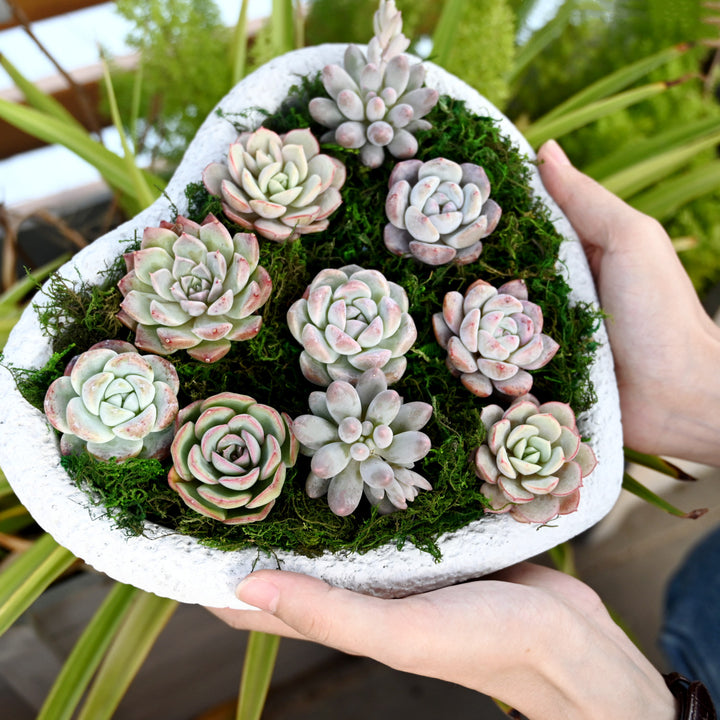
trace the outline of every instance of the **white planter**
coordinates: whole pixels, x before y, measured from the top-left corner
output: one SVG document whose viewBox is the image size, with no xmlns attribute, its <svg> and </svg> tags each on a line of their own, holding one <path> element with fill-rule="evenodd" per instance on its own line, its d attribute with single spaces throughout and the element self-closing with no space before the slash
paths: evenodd
<svg viewBox="0 0 720 720">
<path fill-rule="evenodd" d="M 400 596 L 427 590 L 501 569 L 555 546 L 593 525 L 609 511 L 619 494 L 623 468 L 622 435 L 616 383 L 605 328 L 597 332 L 601 345 L 590 373 L 599 399 L 595 407 L 579 419 L 582 435 L 588 435 L 600 464 L 585 482 L 578 512 L 557 518 L 548 528 L 517 523 L 507 515 L 488 517 L 441 538 L 442 562 L 408 544 L 402 551 L 388 545 L 362 555 L 342 553 L 309 558 L 282 551 L 272 558 L 250 550 L 226 552 L 204 548 L 191 538 L 175 534 L 160 526 L 149 526 L 144 536 L 129 538 L 95 509 L 62 469 L 56 435 L 41 412 L 27 404 L 17 391 L 11 375 L 3 368 L 0 374 L 0 463 L 17 494 L 38 523 L 58 541 L 89 564 L 116 579 L 179 601 L 221 607 L 246 607 L 235 598 L 233 588 L 252 569 L 277 567 L 318 576 L 336 585 L 383 596 Z M 122 252 L 121 241 L 172 217 L 171 200 L 181 213 L 188 208 L 183 192 L 187 184 L 198 181 L 207 163 L 223 160 L 236 133 L 231 124 L 214 113 L 209 116 L 188 149 L 164 196 L 129 222 L 102 237 L 74 257 L 60 272 L 73 283 L 78 277 L 93 278 Z M 272 61 L 241 82 L 219 105 L 227 113 L 238 113 L 260 105 L 271 111 L 278 107 L 299 75 L 314 73 L 330 62 L 341 63 L 345 45 L 329 45 L 299 50 Z M 549 206 L 557 229 L 566 239 L 561 248 L 561 260 L 576 301 L 596 302 L 594 287 L 580 244 L 565 217 L 545 192 L 533 168 L 533 189 Z M 42 367 L 50 356 L 50 346 L 39 325 L 33 308 L 29 308 L 15 328 L 5 349 L 6 363 L 25 368 Z M 427 83 L 442 92 L 465 100 L 470 110 L 500 119 L 502 133 L 531 158 L 531 148 L 512 124 L 491 104 L 469 86 L 428 62 Z"/>
</svg>

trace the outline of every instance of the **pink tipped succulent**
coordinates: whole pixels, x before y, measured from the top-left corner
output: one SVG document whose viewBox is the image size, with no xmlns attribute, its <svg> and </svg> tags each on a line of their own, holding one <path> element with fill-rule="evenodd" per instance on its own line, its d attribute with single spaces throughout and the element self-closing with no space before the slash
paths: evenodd
<svg viewBox="0 0 720 720">
<path fill-rule="evenodd" d="M 281 136 L 268 129 L 262 127 L 255 131 L 243 133 L 229 149 L 227 163 L 212 162 L 203 172 L 203 182 L 210 193 L 221 198 L 224 211 L 228 218 L 268 239 L 278 242 L 295 240 L 302 235 L 321 231 L 327 228 L 329 215 L 339 207 L 342 201 L 339 190 L 344 183 L 346 176 L 345 167 L 339 160 L 320 153 L 319 143 L 308 129 L 298 129 Z"/>
<path fill-rule="evenodd" d="M 475 280 L 464 295 L 453 290 L 445 295 L 442 312 L 433 315 L 433 326 L 438 343 L 447 351 L 447 363 L 451 372 L 460 378 L 464 386 L 479 397 L 487 397 L 495 390 L 502 394 L 517 397 L 530 391 L 534 380 L 528 371 L 538 369 L 546 365 L 559 349 L 559 344 L 543 332 L 543 317 L 541 308 L 528 300 L 527 288 L 523 280 L 510 281 L 497 289 L 483 280 Z"/>
<path fill-rule="evenodd" d="M 259 264 L 259 247 L 254 234 L 239 233 L 232 237 L 225 227 L 211 215 L 200 225 L 180 216 L 174 225 L 163 221 L 160 228 L 146 228 L 140 249 L 125 256 L 128 272 L 118 284 L 124 298 L 118 318 L 136 332 L 135 343 L 138 348 L 162 355 L 185 349 L 192 358 L 208 363 L 218 361 L 230 350 L 231 342 L 252 339 L 260 330 L 262 319 L 256 312 L 269 298 L 272 282 L 266 270 Z"/>
<path fill-rule="evenodd" d="M 302 372 L 309 381 L 326 387 L 334 380 L 342 380 L 355 384 L 366 369 L 377 368 L 382 370 L 390 384 L 397 381 L 404 373 L 407 363 L 405 355 L 415 341 L 417 334 L 414 322 L 408 312 L 409 303 L 406 292 L 398 285 L 389 281 L 378 270 L 365 270 L 353 264 L 339 269 L 326 269 L 317 274 L 303 296 L 291 306 L 287 315 L 288 325 L 294 337 L 304 348 L 300 358 Z"/>
<path fill-rule="evenodd" d="M 371 369 L 362 374 L 355 387 L 344 381 L 333 381 L 324 392 L 312 392 L 309 399 L 312 414 L 299 416 L 293 422 L 293 431 L 301 444 L 301 451 L 311 457 L 311 470 L 306 482 L 306 491 L 311 498 L 318 498 L 326 494 L 331 511 L 340 516 L 347 516 L 356 509 L 363 495 L 384 514 L 407 507 L 407 502 L 414 500 L 420 490 L 432 490 L 431 484 L 411 468 L 428 453 L 431 446 L 429 436 L 419 431 L 431 418 L 432 406 L 422 402 L 405 403 L 396 391 L 388 389 L 385 375 L 378 369 Z"/>
<path fill-rule="evenodd" d="M 349 45 L 345 53 L 343 67 L 331 63 L 323 69 L 322 79 L 329 98 L 313 98 L 309 104 L 309 110 L 314 120 L 332 130 L 321 137 L 322 142 L 332 141 L 346 148 L 360 149 L 360 162 L 374 169 L 383 163 L 386 149 L 393 157 L 404 159 L 414 157 L 419 146 L 414 133 L 432 127 L 424 118 L 437 103 L 439 96 L 437 90 L 423 86 L 426 68 L 419 62 L 411 63 L 408 55 L 404 53 L 410 42 L 402 33 L 402 20 L 393 0 L 381 0 L 380 6 L 374 17 L 374 36 L 368 45 L 367 55 L 357 46 Z"/>
<path fill-rule="evenodd" d="M 558 402 L 550 402 L 540 405 L 532 395 L 517 398 L 507 411 L 496 405 L 489 405 L 482 410 L 481 419 L 487 431 L 486 444 L 481 445 L 474 454 L 476 474 L 485 481 L 480 490 L 491 502 L 490 513 L 510 513 L 515 520 L 527 523 L 547 523 L 559 515 L 569 514 L 577 509 L 583 480 L 592 472 L 598 462 L 590 446 L 582 442 L 576 425 L 575 416 L 569 405 Z"/>
<path fill-rule="evenodd" d="M 86 450 L 97 459 L 122 461 L 135 456 L 163 459 L 168 453 L 173 435 L 173 423 L 178 411 L 177 393 L 179 389 L 178 375 L 170 362 L 154 355 L 140 355 L 132 344 L 116 340 L 109 340 L 97 344 L 73 359 L 68 365 L 64 375 L 51 384 L 45 397 L 44 410 L 51 425 L 62 433 L 60 448 L 63 455 L 79 454 Z"/>
<path fill-rule="evenodd" d="M 173 464 L 168 477 L 169 484 L 190 508 L 201 514 L 227 524 L 245 524 L 265 519 L 283 488 L 287 469 L 295 464 L 299 447 L 290 427 L 290 418 L 268 406 L 255 402 L 252 397 L 224 391 L 205 400 L 197 401 L 180 411 L 177 420 L 178 430 L 171 447 Z"/>
<path fill-rule="evenodd" d="M 390 189 L 386 202 L 386 213 L 390 222 L 385 226 L 384 241 L 390 251 L 399 256 L 412 256 L 429 265 L 440 265 L 452 262 L 461 265 L 475 261 L 482 253 L 482 240 L 494 230 L 501 216 L 501 208 L 490 197 L 490 183 L 483 168 L 470 163 L 459 164 L 443 158 L 436 158 L 426 162 L 408 160 L 397 164 L 390 175 L 389 183 Z"/>
</svg>

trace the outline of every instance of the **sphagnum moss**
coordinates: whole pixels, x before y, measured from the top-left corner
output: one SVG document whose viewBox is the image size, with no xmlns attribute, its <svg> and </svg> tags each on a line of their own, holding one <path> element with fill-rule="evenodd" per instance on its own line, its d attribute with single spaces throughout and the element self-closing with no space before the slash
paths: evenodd
<svg viewBox="0 0 720 720">
<path fill-rule="evenodd" d="M 263 310 L 263 327 L 255 339 L 238 344 L 220 361 L 209 367 L 177 355 L 169 356 L 181 378 L 180 406 L 221 391 L 241 392 L 295 416 L 307 412 L 307 396 L 313 389 L 299 370 L 300 350 L 284 323 L 287 310 L 321 269 L 352 264 L 378 269 L 407 291 L 418 334 L 405 374 L 394 387 L 404 398 L 432 403 L 435 412 L 424 430 L 432 439 L 432 450 L 422 463 L 422 471 L 435 488 L 419 495 L 407 510 L 383 516 L 362 504 L 355 515 L 337 518 L 322 500 L 310 500 L 303 489 L 310 462 L 304 456 L 289 470 L 282 495 L 266 521 L 245 526 L 227 526 L 196 514 L 174 498 L 165 481 L 168 465 L 135 462 L 128 472 L 106 471 L 101 463 L 68 458 L 63 464 L 79 483 L 103 495 L 111 518 L 129 532 L 138 532 L 148 520 L 197 537 L 203 544 L 230 550 L 253 545 L 262 550 L 285 549 L 309 555 L 341 550 L 364 552 L 386 543 L 412 543 L 438 558 L 437 537 L 482 517 L 485 501 L 468 457 L 485 436 L 479 413 L 484 404 L 450 375 L 445 366 L 444 353 L 433 338 L 431 319 L 449 290 L 464 291 L 478 276 L 497 286 L 513 278 L 526 279 L 532 300 L 542 306 L 546 332 L 560 342 L 561 349 L 551 363 L 534 374 L 534 393 L 541 399 L 568 402 L 577 414 L 596 402 L 589 371 L 596 345 L 593 336 L 600 314 L 586 305 L 570 305 L 570 289 L 555 269 L 561 240 L 541 202 L 530 194 L 527 160 L 501 135 L 493 119 L 472 115 L 461 102 L 444 96 L 428 118 L 434 126 L 420 135 L 419 160 L 442 156 L 455 161 L 482 164 L 490 179 L 493 197 L 504 210 L 498 228 L 485 241 L 481 258 L 472 265 L 431 267 L 388 254 L 382 238 L 385 219 L 384 202 L 392 160 L 373 172 L 358 163 L 356 152 L 328 146 L 323 150 L 339 157 L 347 166 L 347 179 L 342 192 L 344 203 L 334 216 L 328 230 L 285 245 L 262 241 L 260 262 L 274 279 L 273 294 Z M 108 329 L 108 310 L 118 306 L 122 296 L 113 287 L 124 271 L 119 267 L 106 278 L 102 291 L 81 285 L 75 313 L 43 316 L 46 329 L 63 348 L 73 343 L 79 353 Z M 280 110 L 263 123 L 278 133 L 305 126 L 318 132 L 306 110 L 306 99 L 321 93 L 318 79 L 305 79 Z M 211 211 L 234 233 L 242 230 L 224 217 L 218 203 L 199 183 L 188 186 L 189 216 L 199 222 Z M 97 305 L 97 292 L 102 292 L 101 312 L 87 313 L 87 308 Z M 57 368 L 41 377 L 48 385 Z"/>
</svg>

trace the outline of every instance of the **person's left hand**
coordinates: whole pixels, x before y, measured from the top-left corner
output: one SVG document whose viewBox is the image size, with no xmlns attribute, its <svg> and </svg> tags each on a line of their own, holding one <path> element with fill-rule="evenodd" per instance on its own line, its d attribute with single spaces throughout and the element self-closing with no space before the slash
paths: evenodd
<svg viewBox="0 0 720 720">
<path fill-rule="evenodd" d="M 238 598 L 263 612 L 222 609 L 210 610 L 234 628 L 258 630 L 317 642 L 351 654 L 367 656 L 396 669 L 457 683 L 500 699 L 534 720 L 634 719 L 641 717 L 670 720 L 675 716 L 674 702 L 660 674 L 612 621 L 597 595 L 588 586 L 562 573 L 530 564 L 523 564 L 484 579 L 401 599 L 385 600 L 335 588 L 317 579 L 283 571 L 260 571 L 252 574 L 237 587 Z"/>
</svg>

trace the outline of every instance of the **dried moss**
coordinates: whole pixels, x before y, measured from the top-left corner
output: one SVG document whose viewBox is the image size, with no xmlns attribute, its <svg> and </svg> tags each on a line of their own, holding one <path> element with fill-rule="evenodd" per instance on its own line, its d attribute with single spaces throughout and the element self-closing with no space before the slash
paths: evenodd
<svg viewBox="0 0 720 720">
<path fill-rule="evenodd" d="M 431 402 L 435 411 L 425 430 L 432 440 L 432 449 L 419 468 L 435 489 L 421 494 L 407 510 L 383 517 L 363 502 L 355 515 L 343 519 L 332 514 L 323 500 L 310 500 L 303 489 L 310 462 L 304 456 L 288 473 L 285 488 L 267 520 L 246 526 L 227 526 L 194 513 L 172 496 L 163 480 L 167 468 L 113 464 L 107 473 L 102 463 L 78 459 L 66 460 L 66 467 L 78 482 L 106 495 L 108 510 L 121 526 L 137 532 L 148 519 L 199 538 L 202 543 L 230 550 L 254 545 L 263 550 L 290 549 L 309 555 L 345 549 L 363 552 L 386 543 L 412 543 L 438 557 L 437 537 L 482 517 L 485 502 L 469 458 L 485 434 L 479 418 L 484 402 L 469 393 L 445 368 L 444 354 L 432 334 L 431 317 L 441 309 L 444 294 L 450 290 L 464 291 L 478 276 L 496 285 L 514 278 L 526 279 L 532 299 L 544 308 L 545 331 L 561 343 L 561 349 L 549 365 L 535 373 L 534 393 L 542 400 L 568 401 L 577 413 L 590 408 L 596 399 L 588 374 L 595 346 L 592 335 L 600 316 L 590 307 L 569 304 L 569 287 L 555 270 L 561 241 L 543 205 L 529 194 L 527 160 L 501 135 L 494 120 L 470 114 L 463 103 L 444 96 L 429 118 L 434 126 L 420 136 L 420 160 L 441 155 L 457 162 L 473 162 L 484 166 L 492 185 L 492 196 L 504 210 L 498 227 L 486 241 L 480 260 L 468 266 L 432 267 L 390 255 L 382 240 L 387 179 L 394 162 L 389 157 L 378 171 L 359 165 L 357 151 L 327 147 L 347 165 L 347 180 L 343 190 L 344 203 L 332 218 L 329 230 L 286 245 L 261 240 L 261 262 L 273 279 L 273 295 L 262 311 L 264 326 L 254 340 L 234 344 L 229 354 L 213 366 L 203 366 L 181 352 L 170 357 L 181 378 L 181 404 L 225 390 L 248 394 L 294 416 L 307 412 L 307 394 L 316 389 L 303 378 L 297 361 L 301 350 L 284 323 L 287 310 L 321 268 L 356 264 L 377 269 L 406 289 L 419 336 L 408 356 L 408 370 L 395 387 L 405 399 Z M 108 285 L 103 291 L 81 286 L 73 300 L 72 324 L 67 312 L 42 317 L 49 331 L 83 350 L 108 328 L 105 312 L 120 302 L 119 292 Z M 311 127 L 318 136 L 322 132 L 307 115 L 307 99 L 322 92 L 318 79 L 305 79 L 287 103 L 264 124 L 281 133 L 295 127 Z M 200 183 L 188 186 L 189 216 L 199 222 L 211 211 L 233 231 L 242 230 L 224 217 L 216 199 L 209 197 Z M 92 306 L 103 312 L 76 317 Z M 87 327 L 88 337 L 84 339 L 76 325 Z"/>
</svg>

